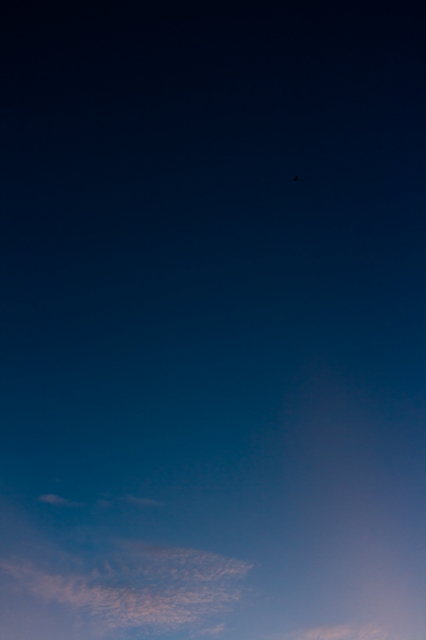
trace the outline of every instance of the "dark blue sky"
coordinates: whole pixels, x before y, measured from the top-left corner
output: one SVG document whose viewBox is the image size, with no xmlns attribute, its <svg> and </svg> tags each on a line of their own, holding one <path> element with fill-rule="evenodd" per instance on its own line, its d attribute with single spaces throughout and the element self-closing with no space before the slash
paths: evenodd
<svg viewBox="0 0 426 640">
<path fill-rule="evenodd" d="M 183 6 L 159 3 L 151 11 L 132 5 L 110 7 L 11 4 L 1 19 L 2 80 L 0 110 L 1 177 L 1 499 L 4 516 L 0 581 L 3 602 L 0 640 L 90 640 L 100 633 L 109 638 L 185 638 L 212 635 L 228 640 L 423 640 L 426 629 L 423 613 L 424 583 L 424 365 L 425 57 L 420 6 L 307 2 L 278 6 Z"/>
</svg>

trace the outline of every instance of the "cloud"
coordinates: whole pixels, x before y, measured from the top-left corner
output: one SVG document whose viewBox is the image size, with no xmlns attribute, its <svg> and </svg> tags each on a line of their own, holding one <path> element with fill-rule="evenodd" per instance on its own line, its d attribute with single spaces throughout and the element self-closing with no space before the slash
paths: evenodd
<svg viewBox="0 0 426 640">
<path fill-rule="evenodd" d="M 70 559 L 71 566 L 61 572 L 41 568 L 27 561 L 2 563 L 1 567 L 22 587 L 32 594 L 44 599 L 67 605 L 74 610 L 87 613 L 95 622 L 97 632 L 102 633 L 138 628 L 147 632 L 173 631 L 181 628 L 198 629 L 209 619 L 230 610 L 242 595 L 240 583 L 252 566 L 247 563 L 194 549 L 154 547 L 134 542 L 128 542 L 111 549 L 109 554 L 101 556 L 94 562 L 89 562 L 83 558 Z M 203 632 L 214 636 L 222 630 L 221 624 Z"/>
<path fill-rule="evenodd" d="M 199 631 L 197 635 L 215 635 L 224 631 L 226 626 L 222 623 L 210 628 L 206 628 L 200 631 Z"/>
<path fill-rule="evenodd" d="M 150 498 L 144 497 L 138 497 L 131 494 L 112 499 L 99 499 L 96 504 L 98 507 L 109 508 L 120 505 L 127 504 L 141 508 L 152 507 L 160 507 L 164 505 L 164 502 Z M 76 507 L 84 506 L 83 503 L 72 501 L 55 494 L 45 494 L 38 496 L 38 501 L 55 506 Z"/>
<path fill-rule="evenodd" d="M 53 494 L 43 494 L 38 497 L 38 501 L 54 505 L 61 506 L 75 507 L 82 506 L 82 503 L 74 502 L 60 496 Z"/>
<path fill-rule="evenodd" d="M 151 498 L 143 497 L 138 497 L 131 494 L 114 498 L 104 498 L 97 501 L 97 506 L 101 507 L 106 508 L 116 507 L 125 504 L 127 504 L 141 508 L 152 507 L 160 507 L 166 504 L 162 501 L 156 500 Z"/>
<path fill-rule="evenodd" d="M 373 625 L 369 625 L 358 627 L 347 625 L 341 625 L 339 626 L 325 626 L 313 628 L 305 630 L 301 630 L 285 636 L 286 640 L 387 640 L 388 634 L 385 630 Z"/>
</svg>

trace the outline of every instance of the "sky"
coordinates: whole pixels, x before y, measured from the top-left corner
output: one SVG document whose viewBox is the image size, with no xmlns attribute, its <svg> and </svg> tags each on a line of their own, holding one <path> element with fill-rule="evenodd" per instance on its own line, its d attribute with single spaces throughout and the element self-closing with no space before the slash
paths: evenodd
<svg viewBox="0 0 426 640">
<path fill-rule="evenodd" d="M 420 3 L 307 2 L 293 3 L 89 3 L 5 3 L 0 20 L 1 80 L 0 101 L 0 336 L 0 640 L 423 640 L 425 636 L 425 224 L 425 54 Z"/>
</svg>

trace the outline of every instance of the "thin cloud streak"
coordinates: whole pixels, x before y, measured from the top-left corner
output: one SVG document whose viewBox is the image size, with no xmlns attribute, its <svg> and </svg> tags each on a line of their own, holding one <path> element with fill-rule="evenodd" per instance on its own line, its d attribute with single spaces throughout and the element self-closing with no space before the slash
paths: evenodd
<svg viewBox="0 0 426 640">
<path fill-rule="evenodd" d="M 357 627 L 350 625 L 341 625 L 337 626 L 323 626 L 294 632 L 285 636 L 285 640 L 386 640 L 389 636 L 388 632 L 381 628 L 374 625 L 366 625 L 361 627 Z"/>
<path fill-rule="evenodd" d="M 45 494 L 38 496 L 39 502 L 45 503 L 58 506 L 77 507 L 83 506 L 83 503 L 71 501 L 58 495 L 54 494 Z"/>
<path fill-rule="evenodd" d="M 141 508 L 152 507 L 161 507 L 166 504 L 162 501 L 145 497 L 140 497 L 129 494 L 127 495 L 121 496 L 114 498 L 107 498 L 99 499 L 96 503 L 98 507 L 108 508 L 121 506 L 125 504 Z"/>
<path fill-rule="evenodd" d="M 222 623 L 210 628 L 206 628 L 198 632 L 197 635 L 206 635 L 210 636 L 212 635 L 216 635 L 223 632 L 225 629 L 225 625 Z"/>
</svg>

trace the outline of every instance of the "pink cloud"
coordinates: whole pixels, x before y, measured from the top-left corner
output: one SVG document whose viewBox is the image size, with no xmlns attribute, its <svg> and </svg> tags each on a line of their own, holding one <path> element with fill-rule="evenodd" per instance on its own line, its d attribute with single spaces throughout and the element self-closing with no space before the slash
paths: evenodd
<svg viewBox="0 0 426 640">
<path fill-rule="evenodd" d="M 345 626 L 339 626 L 335 627 L 323 627 L 312 629 L 308 631 L 302 636 L 304 640 L 342 640 L 348 638 L 352 635 L 352 631 L 349 627 Z"/>
<path fill-rule="evenodd" d="M 133 628 L 140 628 L 153 631 L 169 631 L 193 625 L 198 627 L 211 617 L 229 611 L 242 594 L 239 583 L 249 570 L 250 564 L 197 550 L 174 548 L 155 548 L 130 543 L 121 547 L 117 552 L 82 571 L 82 560 L 78 560 L 79 571 L 55 572 L 41 569 L 27 562 L 15 563 L 4 563 L 2 567 L 17 583 L 35 596 L 67 605 L 73 609 L 85 611 L 96 621 L 97 630 L 102 633 Z M 206 630 L 205 634 L 214 635 L 222 630 L 221 624 Z"/>
<path fill-rule="evenodd" d="M 347 625 L 340 625 L 338 626 L 325 626 L 313 628 L 296 632 L 287 636 L 288 640 L 386 640 L 389 634 L 383 629 L 373 625 L 369 625 L 358 627 Z"/>
</svg>

